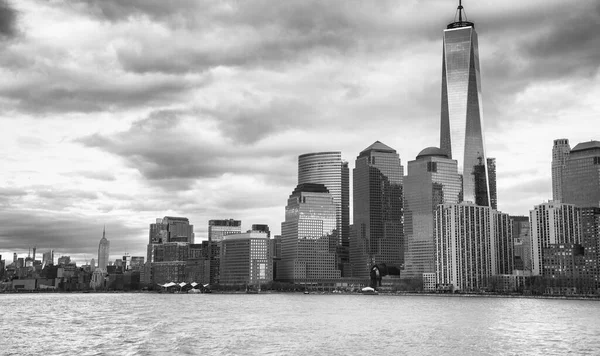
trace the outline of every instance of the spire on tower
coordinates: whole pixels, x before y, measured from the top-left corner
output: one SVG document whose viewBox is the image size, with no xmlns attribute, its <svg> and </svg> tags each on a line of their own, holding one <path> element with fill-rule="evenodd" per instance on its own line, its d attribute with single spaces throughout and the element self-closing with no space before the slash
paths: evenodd
<svg viewBox="0 0 600 356">
<path fill-rule="evenodd" d="M 474 28 L 474 23 L 467 21 L 467 18 L 466 13 L 463 6 L 462 5 L 462 0 L 459 0 L 459 4 L 456 11 L 455 15 L 454 22 L 449 24 L 446 29 L 458 28 L 463 27 L 470 27 Z M 456 21 L 457 19 L 457 14 L 458 16 L 458 21 Z M 463 13 L 464 15 L 464 22 L 463 19 Z"/>
<path fill-rule="evenodd" d="M 103 238 L 105 238 L 105 226 L 104 224 L 103 233 Z"/>
</svg>

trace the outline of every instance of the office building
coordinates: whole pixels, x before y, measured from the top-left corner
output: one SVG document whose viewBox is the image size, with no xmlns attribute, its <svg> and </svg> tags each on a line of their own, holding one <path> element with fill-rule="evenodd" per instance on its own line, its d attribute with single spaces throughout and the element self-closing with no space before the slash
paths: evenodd
<svg viewBox="0 0 600 356">
<path fill-rule="evenodd" d="M 529 217 L 525 216 L 511 216 L 512 232 L 514 243 L 514 269 L 521 270 L 531 271 L 532 265 L 532 254 Z"/>
<path fill-rule="evenodd" d="M 298 157 L 298 184 L 310 183 L 323 184 L 327 189 L 333 198 L 336 209 L 336 232 L 338 236 L 338 244 L 346 247 L 349 245 L 348 238 L 349 214 L 349 172 L 348 163 L 342 160 L 341 156 L 341 152 L 337 151 L 331 152 L 320 152 L 303 154 Z"/>
<path fill-rule="evenodd" d="M 98 252 L 98 266 L 102 271 L 106 271 L 109 262 L 110 244 L 109 240 L 106 239 L 105 228 L 103 230 L 103 235 L 99 243 Z M 60 259 L 59 258 L 59 264 L 62 264 L 60 263 Z"/>
<path fill-rule="evenodd" d="M 581 240 L 580 236 L 581 228 L 579 208 L 572 204 L 568 204 L 550 201 L 536 206 L 530 212 L 531 235 L 532 261 L 532 275 L 542 275 L 543 270 L 544 250 L 552 244 L 580 244 Z"/>
<path fill-rule="evenodd" d="M 404 261 L 404 246 L 403 217 L 402 213 L 403 205 L 402 185 L 403 181 L 403 168 L 398 152 L 381 142 L 377 141 L 361 152 L 357 158 L 353 172 L 354 228 L 353 238 L 350 244 L 350 262 L 352 266 L 352 276 L 356 278 L 369 278 L 371 267 L 382 263 L 402 269 Z"/>
<path fill-rule="evenodd" d="M 337 221 L 336 206 L 332 196 L 323 184 L 305 183 L 297 186 L 288 199 L 285 214 L 285 220 L 282 224 L 281 253 L 281 261 L 277 271 L 280 280 L 288 282 L 304 284 L 320 283 L 340 278 L 341 274 L 336 265 L 336 255 L 337 237 L 334 233 Z"/>
<path fill-rule="evenodd" d="M 463 8 L 460 4 L 457 11 L 458 20 L 448 25 L 443 35 L 443 55 L 440 147 L 449 157 L 457 161 L 459 174 L 463 177 L 462 200 L 489 207 L 491 200 L 490 195 L 489 178 L 485 147 L 482 107 L 481 81 L 479 64 L 478 45 L 478 39 L 474 23 L 467 21 Z"/>
<path fill-rule="evenodd" d="M 225 235 L 221 241 L 220 258 L 221 269 L 220 280 L 220 284 L 225 285 L 252 286 L 252 289 L 258 289 L 260 285 L 268 282 L 272 280 L 272 262 L 268 236 L 266 232 L 253 231 L 244 233 Z"/>
<path fill-rule="evenodd" d="M 231 234 L 241 233 L 241 220 L 228 219 L 224 219 L 220 220 L 210 220 L 208 230 L 208 237 L 209 241 L 218 242 L 222 240 L 224 236 Z"/>
<path fill-rule="evenodd" d="M 42 254 L 42 261 L 43 265 L 53 265 L 54 263 L 54 252 L 55 251 L 51 250 Z"/>
<path fill-rule="evenodd" d="M 270 230 L 268 225 L 266 224 L 254 224 L 252 225 L 252 229 L 251 231 L 263 232 L 266 233 L 268 238 L 270 238 Z"/>
<path fill-rule="evenodd" d="M 164 243 L 188 243 L 193 244 L 195 239 L 195 235 L 193 231 L 193 225 L 190 224 L 188 218 L 182 217 L 174 217 L 166 216 L 163 218 L 157 218 L 155 223 L 149 225 L 149 242 L 147 248 L 147 253 L 146 260 L 153 263 L 155 260 L 153 255 L 154 247 Z"/>
<path fill-rule="evenodd" d="M 457 170 L 457 162 L 448 158 L 445 152 L 435 147 L 430 147 L 421 151 L 413 161 L 409 161 L 407 167 L 407 174 L 404 178 L 404 228 L 406 241 L 405 258 L 405 269 L 404 276 L 412 278 L 421 277 L 425 273 L 431 274 L 435 272 L 434 214 L 438 204 L 449 203 L 458 203 L 461 189 L 461 178 Z"/>
<path fill-rule="evenodd" d="M 573 204 L 579 207 L 600 207 L 600 141 L 590 141 L 577 144 L 569 153 L 566 165 L 562 172 L 562 180 L 561 184 L 562 190 L 562 202 L 569 204 Z"/>
<path fill-rule="evenodd" d="M 552 191 L 553 201 L 559 202 L 562 201 L 562 188 L 563 172 L 566 166 L 569 156 L 570 150 L 569 139 L 555 139 L 553 144 L 552 155 L 552 164 L 551 168 L 552 178 Z"/>
</svg>

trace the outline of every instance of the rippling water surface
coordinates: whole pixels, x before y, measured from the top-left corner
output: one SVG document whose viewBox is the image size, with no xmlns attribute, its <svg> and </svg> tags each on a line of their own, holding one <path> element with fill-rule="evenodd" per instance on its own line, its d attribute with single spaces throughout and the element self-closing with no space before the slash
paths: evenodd
<svg viewBox="0 0 600 356">
<path fill-rule="evenodd" d="M 0 355 L 316 355 L 353 355 L 366 354 L 389 355 L 529 355 L 600 354 L 600 302 L 571 300 L 414 296 L 313 295 L 293 294 L 228 295 L 212 294 L 10 294 L 0 295 Z"/>
</svg>

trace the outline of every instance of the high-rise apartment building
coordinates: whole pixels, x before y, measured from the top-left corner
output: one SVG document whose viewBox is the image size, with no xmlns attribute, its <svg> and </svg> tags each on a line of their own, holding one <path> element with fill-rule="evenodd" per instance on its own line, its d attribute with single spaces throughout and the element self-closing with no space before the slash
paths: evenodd
<svg viewBox="0 0 600 356">
<path fill-rule="evenodd" d="M 221 273 L 220 276 L 220 283 L 224 285 L 243 285 L 250 286 L 254 289 L 258 288 L 261 284 L 266 283 L 272 280 L 272 262 L 269 243 L 269 239 L 266 232 L 253 231 L 244 233 L 225 235 L 221 241 L 220 258 Z"/>
<path fill-rule="evenodd" d="M 220 242 L 225 235 L 241 233 L 241 220 L 227 219 L 216 219 L 209 221 L 208 232 L 208 240 L 214 242 Z"/>
<path fill-rule="evenodd" d="M 109 240 L 106 239 L 105 232 L 105 227 L 103 230 L 103 235 L 99 243 L 98 252 L 98 266 L 102 271 L 106 271 L 109 263 L 110 244 Z M 60 265 L 60 261 L 59 259 L 59 263 Z"/>
<path fill-rule="evenodd" d="M 536 206 L 530 211 L 532 262 L 532 275 L 541 275 L 543 270 L 544 250 L 552 244 L 579 244 L 581 239 L 580 236 L 581 228 L 579 208 L 574 205 L 551 201 Z"/>
<path fill-rule="evenodd" d="M 338 244 L 347 247 L 349 243 L 348 237 L 349 232 L 348 228 L 349 224 L 349 172 L 348 163 L 341 158 L 341 152 L 337 151 L 331 152 L 320 152 L 303 154 L 298 157 L 298 184 L 311 183 L 322 184 L 326 187 L 333 198 L 336 209 L 336 230 L 338 237 Z"/>
<path fill-rule="evenodd" d="M 337 221 L 336 206 L 332 196 L 323 184 L 305 183 L 298 185 L 289 197 L 286 205 L 285 220 L 282 224 L 281 251 L 281 258 L 277 272 L 279 280 L 296 283 L 318 283 L 326 280 L 330 281 L 338 278 L 342 275 L 336 264 L 336 255 L 337 237 L 334 232 Z"/>
<path fill-rule="evenodd" d="M 563 138 L 561 139 L 555 139 L 553 144 L 552 155 L 552 165 L 551 169 L 552 177 L 552 193 L 553 201 L 559 202 L 562 201 L 562 186 L 563 172 L 566 166 L 569 157 L 570 149 L 569 140 Z"/>
<path fill-rule="evenodd" d="M 403 204 L 403 168 L 398 154 L 395 150 L 380 142 L 376 141 L 360 153 L 356 160 L 353 176 L 353 192 L 354 230 L 350 247 L 350 262 L 352 266 L 352 276 L 358 278 L 369 278 L 370 268 L 374 265 L 382 263 L 402 269 L 404 261 Z"/>
<path fill-rule="evenodd" d="M 482 106 L 481 83 L 478 50 L 478 39 L 474 24 L 463 18 L 463 7 L 459 4 L 458 11 L 458 20 L 448 25 L 443 36 L 443 50 L 440 148 L 447 153 L 449 158 L 457 160 L 459 173 L 463 176 L 463 200 L 486 206 L 491 205 L 488 169 L 486 158 Z"/>
<path fill-rule="evenodd" d="M 458 203 L 461 189 L 461 178 L 457 170 L 457 162 L 448 158 L 446 153 L 438 148 L 430 147 L 421 151 L 414 161 L 408 161 L 407 172 L 403 182 L 404 208 L 404 227 L 406 243 L 405 256 L 405 277 L 420 277 L 424 273 L 435 273 L 434 213 L 439 204 L 450 203 Z"/>
<path fill-rule="evenodd" d="M 484 206 L 480 206 L 470 203 L 462 203 L 458 204 L 438 204 L 435 214 L 436 279 L 438 284 L 445 286 L 452 286 L 455 290 L 476 291 L 489 286 L 490 280 L 495 275 L 512 273 L 512 232 L 508 215 Z"/>
<path fill-rule="evenodd" d="M 600 141 L 590 141 L 577 144 L 569 153 L 565 166 L 562 172 L 562 179 L 561 183 L 562 191 L 562 202 L 575 205 L 579 207 L 600 207 Z"/>
<path fill-rule="evenodd" d="M 581 245 L 583 246 L 584 250 L 587 278 L 591 280 L 591 284 L 596 291 L 600 291 L 600 207 L 591 207 L 589 208 L 581 208 Z"/>
</svg>

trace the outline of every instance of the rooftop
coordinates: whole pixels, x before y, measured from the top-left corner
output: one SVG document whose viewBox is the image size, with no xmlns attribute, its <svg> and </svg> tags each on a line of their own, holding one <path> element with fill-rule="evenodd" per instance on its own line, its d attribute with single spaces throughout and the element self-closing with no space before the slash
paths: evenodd
<svg viewBox="0 0 600 356">
<path fill-rule="evenodd" d="M 583 151 L 588 150 L 596 149 L 600 149 L 600 141 L 589 141 L 587 142 L 580 143 L 575 146 L 575 147 L 571 149 L 571 152 Z"/>
<path fill-rule="evenodd" d="M 446 152 L 437 147 L 428 147 L 419 152 L 419 153 L 416 158 L 417 159 L 425 157 L 439 157 L 448 158 L 448 156 Z"/>
</svg>

